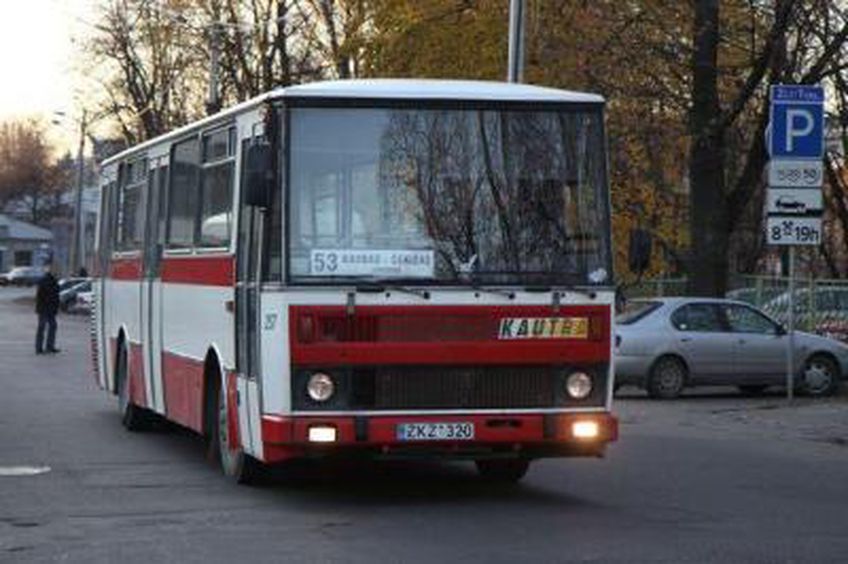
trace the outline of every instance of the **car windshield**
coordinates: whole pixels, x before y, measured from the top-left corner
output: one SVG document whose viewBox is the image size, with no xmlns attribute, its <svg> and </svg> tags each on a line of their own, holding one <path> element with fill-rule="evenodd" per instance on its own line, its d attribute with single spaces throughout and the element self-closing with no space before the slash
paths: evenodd
<svg viewBox="0 0 848 564">
<path fill-rule="evenodd" d="M 611 281 L 608 210 L 602 112 L 600 108 L 543 111 L 538 104 L 533 110 L 453 109 L 367 109 L 293 108 L 290 115 L 289 214 L 289 277 L 296 282 L 398 281 L 431 283 L 544 284 L 610 285 Z"/>
<path fill-rule="evenodd" d="M 623 311 L 616 318 L 616 323 L 620 325 L 630 325 L 642 320 L 661 306 L 661 302 L 653 301 L 631 301 L 626 304 Z"/>
</svg>

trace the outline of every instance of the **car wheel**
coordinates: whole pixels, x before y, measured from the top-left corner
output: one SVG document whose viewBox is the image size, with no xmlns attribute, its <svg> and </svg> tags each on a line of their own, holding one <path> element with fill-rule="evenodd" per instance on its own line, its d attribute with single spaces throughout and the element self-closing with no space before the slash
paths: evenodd
<svg viewBox="0 0 848 564">
<path fill-rule="evenodd" d="M 651 372 L 647 388 L 650 398 L 671 399 L 678 397 L 681 393 L 685 385 L 687 377 L 687 370 L 682 361 L 675 357 L 667 356 L 660 358 L 654 365 Z"/>
<path fill-rule="evenodd" d="M 228 424 L 228 418 L 225 393 L 222 386 L 217 386 L 216 417 L 211 426 L 211 447 L 215 456 L 219 462 L 224 475 L 240 484 L 255 484 L 261 481 L 264 476 L 264 465 L 259 461 L 244 452 L 240 447 L 232 445 Z"/>
<path fill-rule="evenodd" d="M 839 378 L 840 376 L 837 364 L 829 357 L 824 355 L 819 354 L 811 357 L 806 361 L 802 372 L 799 384 L 800 390 L 803 394 L 814 397 L 829 396 L 835 393 L 839 385 Z"/>
<path fill-rule="evenodd" d="M 530 461 L 527 459 L 500 459 L 492 460 L 483 459 L 475 461 L 478 473 L 486 481 L 506 483 L 515 483 L 521 480 L 525 476 L 529 469 Z"/>
<path fill-rule="evenodd" d="M 737 387 L 743 395 L 750 397 L 754 397 L 762 395 L 767 387 L 766 385 L 741 385 Z"/>
<path fill-rule="evenodd" d="M 145 430 L 149 427 L 150 419 L 148 412 L 142 408 L 132 403 L 130 396 L 130 391 L 129 374 L 127 368 L 127 355 L 125 347 L 120 347 L 118 355 L 117 377 L 118 397 L 118 406 L 122 424 L 127 430 L 135 432 Z"/>
</svg>

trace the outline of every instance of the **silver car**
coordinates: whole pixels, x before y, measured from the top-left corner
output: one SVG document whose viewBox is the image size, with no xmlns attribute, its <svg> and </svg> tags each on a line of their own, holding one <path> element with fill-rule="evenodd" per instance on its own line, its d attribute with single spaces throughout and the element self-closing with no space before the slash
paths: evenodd
<svg viewBox="0 0 848 564">
<path fill-rule="evenodd" d="M 660 298 L 633 301 L 617 319 L 615 365 L 616 385 L 634 385 L 645 388 L 652 397 L 671 398 L 678 396 L 685 387 L 705 385 L 734 385 L 747 394 L 761 393 L 768 386 L 785 384 L 787 343 L 789 338 L 784 327 L 757 309 L 745 303 L 723 299 L 695 298 Z M 796 384 L 798 391 L 813 396 L 829 395 L 836 392 L 848 369 L 848 346 L 824 337 L 795 331 Z"/>
</svg>

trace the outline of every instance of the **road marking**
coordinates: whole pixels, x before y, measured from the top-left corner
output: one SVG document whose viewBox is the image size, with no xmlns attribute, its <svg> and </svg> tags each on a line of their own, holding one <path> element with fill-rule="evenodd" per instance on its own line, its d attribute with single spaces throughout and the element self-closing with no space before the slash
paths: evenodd
<svg viewBox="0 0 848 564">
<path fill-rule="evenodd" d="M 0 477 L 29 476 L 33 476 L 47 473 L 51 471 L 50 466 L 0 466 Z"/>
</svg>

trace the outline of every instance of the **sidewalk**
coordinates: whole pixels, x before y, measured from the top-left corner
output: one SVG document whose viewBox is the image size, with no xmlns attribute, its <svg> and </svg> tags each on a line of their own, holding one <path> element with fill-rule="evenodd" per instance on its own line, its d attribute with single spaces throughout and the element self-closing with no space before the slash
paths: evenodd
<svg viewBox="0 0 848 564">
<path fill-rule="evenodd" d="M 714 388 L 689 393 L 679 399 L 670 401 L 650 400 L 641 392 L 626 388 L 614 403 L 614 409 L 621 418 L 624 434 L 630 428 L 656 431 L 673 425 L 680 431 L 702 436 L 720 433 L 730 437 L 780 441 L 793 440 L 811 441 L 836 447 L 848 447 L 848 383 L 844 383 L 839 396 L 821 399 L 795 398 L 790 405 L 781 391 L 777 390 L 759 398 L 742 397 L 731 388 Z"/>
</svg>

